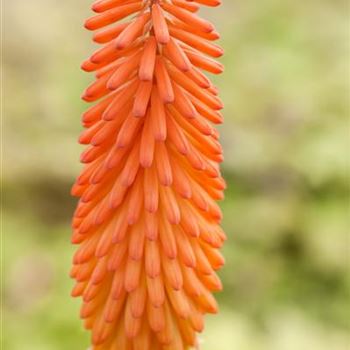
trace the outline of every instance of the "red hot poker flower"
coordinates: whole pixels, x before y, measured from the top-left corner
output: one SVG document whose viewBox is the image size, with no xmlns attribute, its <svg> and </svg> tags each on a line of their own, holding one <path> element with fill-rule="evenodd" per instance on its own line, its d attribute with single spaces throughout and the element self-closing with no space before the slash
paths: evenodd
<svg viewBox="0 0 350 350">
<path fill-rule="evenodd" d="M 83 114 L 82 121 L 85 128 L 78 141 L 89 146 L 82 154 L 81 160 L 85 165 L 72 190 L 72 194 L 80 198 L 73 220 L 72 242 L 80 245 L 73 259 L 71 276 L 77 281 L 71 295 L 83 298 L 81 313 L 85 328 L 91 330 L 93 350 L 183 350 L 197 345 L 197 333 L 203 331 L 205 313 L 217 313 L 217 304 L 211 293 L 222 289 L 221 283 L 215 272 L 225 262 L 219 251 L 226 237 L 219 225 L 222 215 L 216 201 L 222 199 L 225 183 L 220 174 L 219 165 L 223 158 L 217 130 L 212 126 L 222 122 L 222 103 L 218 97 L 218 91 L 202 71 L 218 74 L 223 71 L 223 66 L 214 59 L 222 55 L 222 49 L 213 43 L 219 36 L 212 24 L 196 15 L 201 5 L 218 6 L 221 0 L 97 0 L 91 8 L 98 14 L 86 20 L 85 28 L 95 31 L 94 41 L 104 45 L 82 64 L 84 71 L 95 72 L 96 80 L 84 91 L 83 100 L 96 103 Z"/>
</svg>

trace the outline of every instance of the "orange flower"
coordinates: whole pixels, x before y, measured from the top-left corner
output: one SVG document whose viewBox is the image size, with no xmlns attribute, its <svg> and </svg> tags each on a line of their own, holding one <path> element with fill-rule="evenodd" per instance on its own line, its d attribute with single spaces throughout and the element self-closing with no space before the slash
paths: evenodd
<svg viewBox="0 0 350 350">
<path fill-rule="evenodd" d="M 82 118 L 85 129 L 78 141 L 89 146 L 82 154 L 81 159 L 85 166 L 73 187 L 72 194 L 80 198 L 73 220 L 72 242 L 80 245 L 73 259 L 71 276 L 77 281 L 71 295 L 83 298 L 81 313 L 85 328 L 91 330 L 93 350 L 181 350 L 197 346 L 197 333 L 204 329 L 204 313 L 217 313 L 217 304 L 211 292 L 221 290 L 221 283 L 215 272 L 225 262 L 219 251 L 226 237 L 219 225 L 222 215 L 216 201 L 222 199 L 225 183 L 220 174 L 219 165 L 223 158 L 217 130 L 211 125 L 223 122 L 219 110 L 223 107 L 216 88 L 201 70 L 216 74 L 223 72 L 223 66 L 214 59 L 222 55 L 222 49 L 213 43 L 219 36 L 212 24 L 196 15 L 200 5 L 217 6 L 221 0 L 97 0 L 91 8 L 98 14 L 86 20 L 85 27 L 90 30 L 98 30 L 94 35 L 94 41 L 104 45 L 82 64 L 84 71 L 95 72 L 96 80 L 84 91 L 83 100 L 90 102 L 99 101 L 86 111 Z"/>
</svg>

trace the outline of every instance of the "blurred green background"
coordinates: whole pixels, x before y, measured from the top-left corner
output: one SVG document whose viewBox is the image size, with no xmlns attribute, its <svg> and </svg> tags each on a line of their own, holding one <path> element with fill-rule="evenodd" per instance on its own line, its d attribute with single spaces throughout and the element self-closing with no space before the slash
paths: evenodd
<svg viewBox="0 0 350 350">
<path fill-rule="evenodd" d="M 253 1 L 226 0 L 221 8 L 204 10 L 203 14 L 214 22 L 222 34 L 221 44 L 225 47 L 226 55 L 222 60 L 226 67 L 225 74 L 215 78 L 225 103 L 225 125 L 221 130 L 226 160 L 222 168 L 229 185 L 222 207 L 226 216 L 223 223 L 229 238 L 224 249 L 227 263 L 221 274 L 226 290 L 218 296 L 222 313 L 208 319 L 206 330 L 201 336 L 202 350 L 344 350 L 349 349 L 349 296 L 350 292 L 349 261 L 349 79 L 349 8 L 346 0 L 275 0 Z M 69 195 L 70 187 L 80 168 L 78 157 L 82 149 L 76 141 L 81 129 L 80 115 L 86 106 L 78 97 L 92 78 L 79 70 L 80 62 L 93 51 L 90 36 L 82 27 L 83 20 L 90 15 L 89 0 L 11 0 L 4 3 L 4 93 L 5 105 L 4 122 L 3 227 L 4 297 L 3 309 L 4 329 L 3 350 L 86 350 L 90 338 L 82 329 L 78 316 L 80 301 L 71 299 L 69 295 L 73 282 L 67 277 L 74 248 L 70 244 L 70 218 L 76 202 Z"/>
</svg>

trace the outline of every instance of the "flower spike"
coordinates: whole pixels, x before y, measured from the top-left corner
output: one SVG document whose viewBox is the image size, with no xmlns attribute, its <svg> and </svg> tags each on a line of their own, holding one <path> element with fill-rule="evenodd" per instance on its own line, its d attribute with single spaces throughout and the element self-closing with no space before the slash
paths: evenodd
<svg viewBox="0 0 350 350">
<path fill-rule="evenodd" d="M 84 167 L 72 189 L 72 195 L 80 197 L 72 223 L 72 243 L 80 245 L 74 256 L 71 277 L 77 281 L 71 295 L 83 299 L 80 315 L 84 322 L 84 327 L 91 332 L 91 350 L 187 350 L 199 346 L 197 335 L 204 327 L 204 314 L 218 312 L 218 307 L 212 293 L 223 289 L 216 272 L 225 262 L 219 251 L 226 238 L 220 226 L 222 214 L 217 202 L 223 198 L 225 183 L 220 173 L 219 164 L 223 159 L 218 132 L 213 125 L 223 121 L 220 111 L 223 107 L 216 88 L 202 71 L 217 74 L 223 72 L 223 65 L 216 60 L 224 51 L 212 42 L 220 37 L 212 24 L 198 16 L 197 12 L 202 5 L 214 7 L 220 5 L 221 0 L 96 0 L 91 7 L 96 14 L 85 22 L 85 28 L 94 31 L 93 40 L 102 46 L 83 62 L 82 70 L 95 73 L 96 80 L 84 91 L 82 98 L 86 101 L 95 103 L 81 116 L 84 129 L 79 139 L 80 144 L 89 145 L 80 157 Z"/>
</svg>

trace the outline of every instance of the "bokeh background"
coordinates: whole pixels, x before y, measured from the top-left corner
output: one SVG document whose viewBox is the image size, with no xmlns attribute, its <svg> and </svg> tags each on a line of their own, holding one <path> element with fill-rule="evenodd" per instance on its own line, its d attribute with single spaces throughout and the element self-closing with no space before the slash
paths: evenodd
<svg viewBox="0 0 350 350">
<path fill-rule="evenodd" d="M 222 61 L 226 67 L 225 75 L 214 78 L 221 91 L 225 104 L 225 125 L 221 130 L 226 159 L 223 170 L 229 186 L 222 206 L 225 216 L 223 223 L 229 238 L 224 250 L 227 263 L 221 274 L 226 290 L 218 296 L 222 313 L 208 319 L 206 330 L 201 336 L 203 350 L 331 350 L 349 350 L 349 297 L 350 293 L 349 260 L 349 84 L 349 8 L 346 0 L 273 0 L 253 1 L 225 0 L 220 8 L 203 10 L 203 15 L 212 19 L 222 34 L 221 44 L 225 47 L 226 54 Z M 89 33 L 82 29 L 83 20 L 89 15 L 90 0 L 4 0 L 4 91 L 3 258 L 4 267 L 3 282 L 3 350 L 86 350 L 89 340 L 78 319 L 79 301 L 69 297 L 72 281 L 67 277 L 74 248 L 70 244 L 70 218 L 76 201 L 69 196 L 70 187 L 80 169 L 78 158 L 82 148 L 75 142 L 81 130 L 80 115 L 86 106 L 79 99 L 80 93 L 92 78 L 79 70 L 80 63 L 93 49 Z"/>
</svg>

